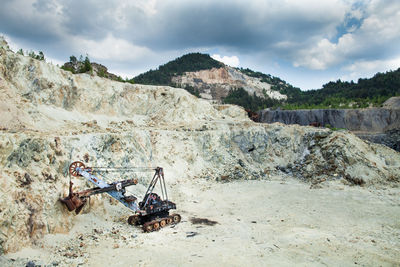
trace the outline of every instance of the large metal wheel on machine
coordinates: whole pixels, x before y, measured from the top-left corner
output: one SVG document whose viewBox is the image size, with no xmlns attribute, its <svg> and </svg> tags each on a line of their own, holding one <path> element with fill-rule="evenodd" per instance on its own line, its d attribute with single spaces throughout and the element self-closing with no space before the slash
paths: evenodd
<svg viewBox="0 0 400 267">
<path fill-rule="evenodd" d="M 178 214 L 174 214 L 172 215 L 173 219 L 173 223 L 176 224 L 180 222 L 181 220 L 181 216 Z"/>
<path fill-rule="evenodd" d="M 84 163 L 83 163 L 79 161 L 74 161 L 76 162 L 71 163 L 69 167 L 69 172 L 71 175 L 77 177 L 75 176 L 80 176 L 80 175 L 76 170 L 76 168 L 85 169 L 85 167 Z"/>
<path fill-rule="evenodd" d="M 166 220 L 167 219 L 164 219 L 160 221 L 160 226 L 161 228 L 165 227 L 167 223 Z"/>
<path fill-rule="evenodd" d="M 143 228 L 145 232 L 149 232 L 153 231 L 153 225 L 149 223 L 150 224 L 145 224 L 143 227 Z"/>
<path fill-rule="evenodd" d="M 158 231 L 160 229 L 160 225 L 159 222 L 155 222 L 153 225 L 153 229 L 154 231 Z"/>
</svg>

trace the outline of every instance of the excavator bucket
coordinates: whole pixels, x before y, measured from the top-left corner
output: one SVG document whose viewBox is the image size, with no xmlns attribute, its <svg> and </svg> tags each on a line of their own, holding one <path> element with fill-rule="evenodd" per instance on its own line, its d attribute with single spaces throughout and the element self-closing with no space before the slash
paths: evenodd
<svg viewBox="0 0 400 267">
<path fill-rule="evenodd" d="M 85 200 L 81 200 L 77 195 L 73 194 L 72 196 L 68 196 L 63 199 L 60 199 L 60 201 L 64 204 L 65 204 L 69 211 L 74 211 L 75 209 L 76 214 L 80 214 L 79 213 L 82 209 L 84 206 L 86 202 Z"/>
<path fill-rule="evenodd" d="M 80 199 L 79 194 L 75 193 L 74 194 L 72 188 L 73 184 L 70 180 L 69 194 L 68 196 L 62 199 L 62 198 L 59 199 L 68 209 L 70 212 L 75 210 L 75 213 L 78 214 L 82 209 L 86 203 L 86 199 L 85 198 L 81 198 Z"/>
</svg>

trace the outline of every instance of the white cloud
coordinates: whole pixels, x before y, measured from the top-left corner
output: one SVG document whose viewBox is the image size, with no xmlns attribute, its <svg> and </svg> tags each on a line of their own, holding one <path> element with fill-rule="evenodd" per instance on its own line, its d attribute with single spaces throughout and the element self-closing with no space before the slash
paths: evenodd
<svg viewBox="0 0 400 267">
<path fill-rule="evenodd" d="M 361 10 L 359 9 L 353 9 L 350 13 L 350 17 L 360 20 L 361 19 L 363 15 Z"/>
<path fill-rule="evenodd" d="M 321 36 L 319 40 L 309 47 L 302 49 L 295 53 L 293 65 L 297 67 L 301 66 L 313 69 L 323 70 L 353 59 L 360 60 L 369 56 L 372 51 L 378 55 L 386 52 L 390 49 L 399 51 L 398 46 L 400 38 L 400 11 L 400 2 L 395 1 L 387 2 L 377 0 L 372 3 L 366 11 L 366 15 L 359 28 L 351 28 L 348 33 L 344 33 L 337 41 L 331 41 L 325 37 Z M 359 12 L 352 11 L 355 18 L 360 16 Z"/>
<path fill-rule="evenodd" d="M 188 52 L 219 53 L 212 57 L 229 65 L 253 68 L 258 65 L 260 71 L 273 74 L 276 70 L 271 67 L 272 62 L 278 62 L 281 66 L 283 75 L 299 73 L 302 79 L 309 81 L 318 73 L 319 78 L 341 77 L 345 71 L 351 72 L 351 76 L 365 77 L 367 73 L 374 71 L 384 71 L 391 66 L 383 63 L 400 55 L 400 0 L 331 0 L 327 1 L 313 0 L 291 0 L 279 1 L 267 0 L 231 1 L 195 0 L 185 1 L 163 0 L 137 0 L 133 1 L 119 0 L 97 1 L 29 0 L 3 0 L 0 10 L 0 31 L 13 39 L 12 47 L 37 50 L 42 50 L 52 62 L 63 61 L 70 55 L 88 54 L 91 60 L 101 63 L 122 74 L 136 74 L 165 63 Z M 288 62 L 303 69 L 291 68 Z"/>
<path fill-rule="evenodd" d="M 343 70 L 349 73 L 341 77 L 342 80 L 348 81 L 352 80 L 356 80 L 361 77 L 366 78 L 364 77 L 369 77 L 373 76 L 376 72 L 384 72 L 390 70 L 397 70 L 400 66 L 400 56 L 394 59 L 386 60 L 379 60 L 367 61 L 363 60 L 355 62 L 354 63 L 344 67 Z"/>
<path fill-rule="evenodd" d="M 238 67 L 240 63 L 239 58 L 237 56 L 233 56 L 229 57 L 230 56 L 224 56 L 222 57 L 218 54 L 213 54 L 211 57 L 216 60 L 221 62 L 227 65 L 234 67 Z"/>
<path fill-rule="evenodd" d="M 88 53 L 90 58 L 101 60 L 110 60 L 122 62 L 132 61 L 151 56 L 153 51 L 145 47 L 135 45 L 123 39 L 115 38 L 112 34 L 108 34 L 106 38 L 98 42 L 98 41 L 83 39 L 79 37 L 75 37 L 74 43 L 77 49 Z"/>
<path fill-rule="evenodd" d="M 332 43 L 326 39 L 321 39 L 316 46 L 310 49 L 304 49 L 299 52 L 300 59 L 293 62 L 294 67 L 305 66 L 312 69 L 321 70 L 326 69 L 329 65 L 334 64 L 339 60 L 335 53 L 337 49 L 337 45 Z"/>
<path fill-rule="evenodd" d="M 22 49 L 22 46 L 14 40 L 7 35 L 8 34 L 0 33 L 0 36 L 4 37 L 4 38 L 7 43 L 9 47 L 12 51 L 17 52 L 21 47 Z"/>
</svg>

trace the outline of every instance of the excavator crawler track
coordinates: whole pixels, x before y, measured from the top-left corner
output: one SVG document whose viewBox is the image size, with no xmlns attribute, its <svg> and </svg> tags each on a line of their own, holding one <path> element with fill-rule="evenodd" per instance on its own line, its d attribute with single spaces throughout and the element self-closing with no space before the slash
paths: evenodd
<svg viewBox="0 0 400 267">
<path fill-rule="evenodd" d="M 144 232 L 151 232 L 160 230 L 162 228 L 166 227 L 166 226 L 179 223 L 181 220 L 181 216 L 178 214 L 173 214 L 166 217 L 157 219 L 144 223 L 142 228 Z"/>
<path fill-rule="evenodd" d="M 134 225 L 135 226 L 139 225 L 140 219 L 138 215 L 133 215 L 128 218 L 128 222 L 130 225 Z"/>
</svg>

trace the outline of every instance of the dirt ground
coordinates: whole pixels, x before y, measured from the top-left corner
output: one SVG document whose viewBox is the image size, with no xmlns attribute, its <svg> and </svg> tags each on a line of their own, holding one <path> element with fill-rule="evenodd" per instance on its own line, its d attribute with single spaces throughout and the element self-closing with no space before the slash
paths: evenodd
<svg viewBox="0 0 400 267">
<path fill-rule="evenodd" d="M 368 188 L 345 186 L 338 181 L 325 184 L 320 188 L 310 188 L 310 185 L 291 179 L 276 178 L 268 181 L 241 181 L 225 183 L 219 183 L 202 180 L 182 182 L 173 185 L 170 191 L 170 199 L 177 203 L 177 212 L 182 215 L 182 222 L 175 226 L 165 228 L 158 232 L 144 233 L 138 228 L 130 226 L 126 222 L 129 211 L 121 205 L 105 201 L 104 206 L 95 208 L 91 212 L 75 216 L 77 222 L 69 235 L 58 234 L 45 236 L 35 247 L 25 248 L 16 253 L 7 254 L 0 261 L 5 266 L 24 266 L 28 263 L 56 266 L 183 266 L 187 265 L 200 266 L 255 266 L 259 265 L 282 266 L 320 266 L 324 265 L 335 266 L 359 265 L 364 266 L 400 266 L 400 189 L 394 188 L 377 190 Z M 218 223 L 214 225 L 196 224 L 191 223 L 192 218 L 205 218 Z"/>
</svg>

